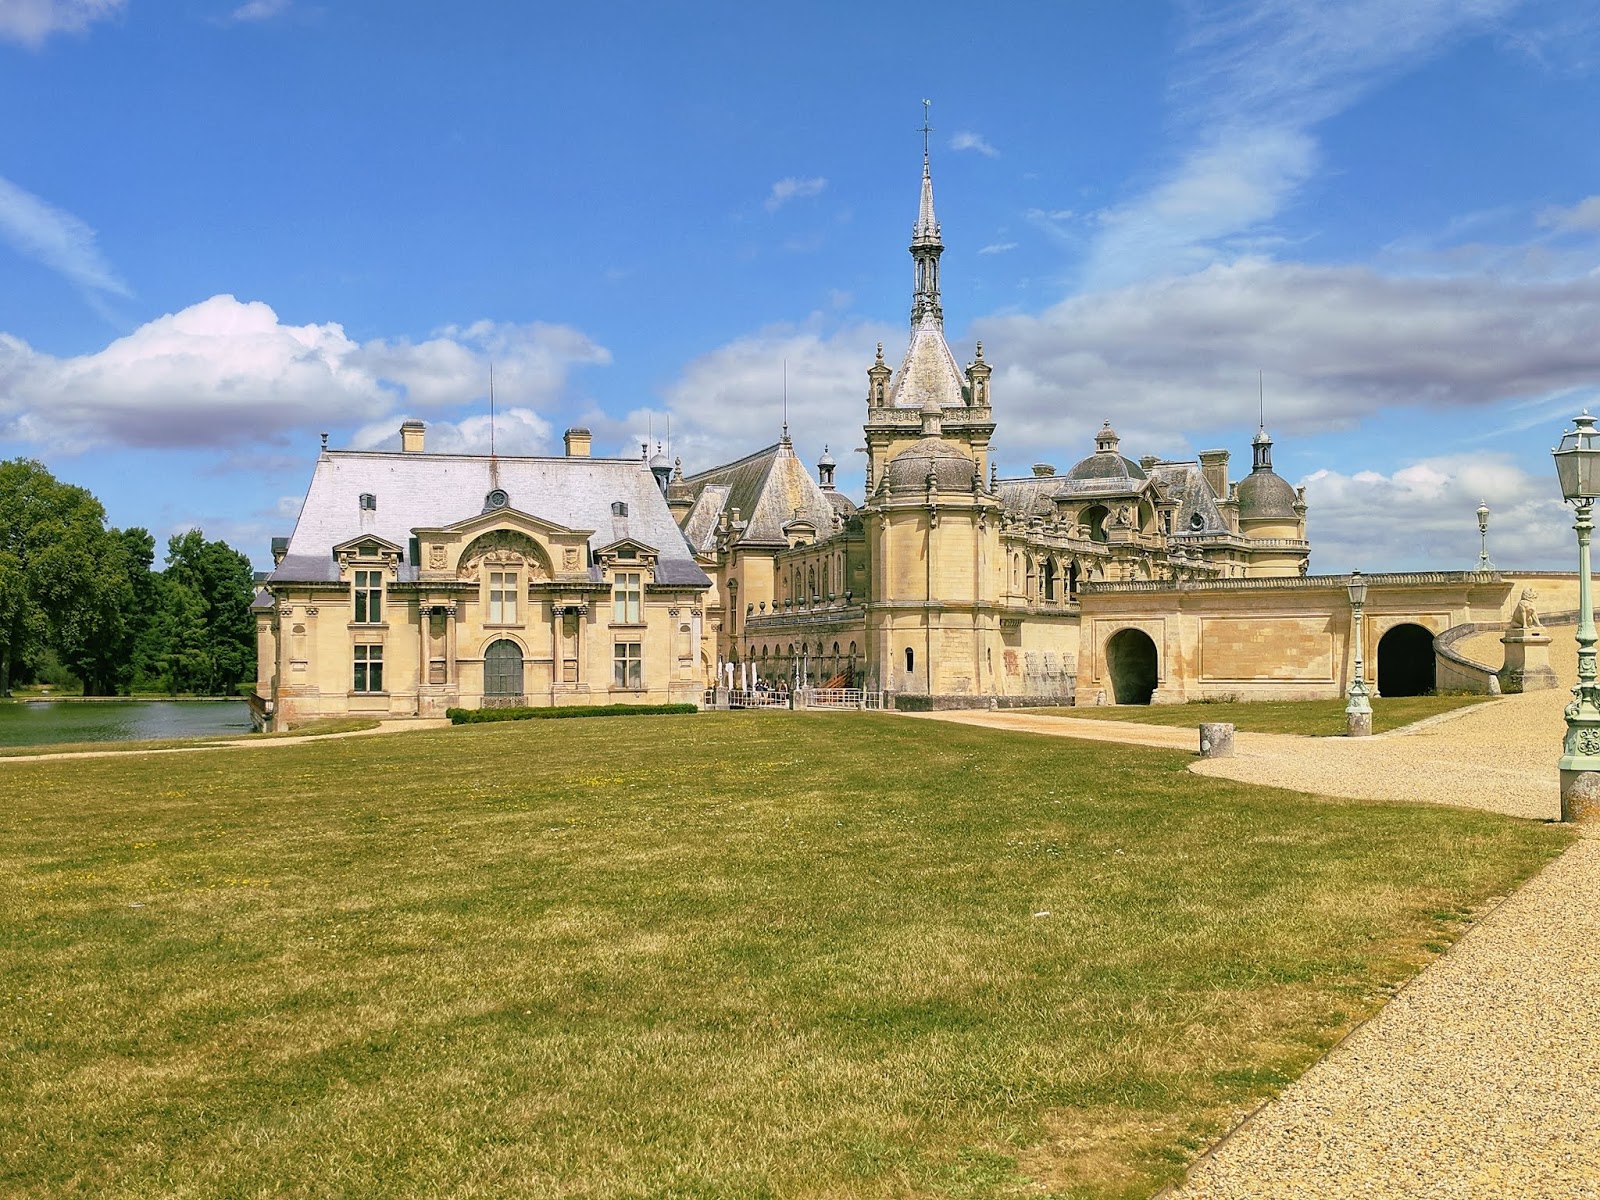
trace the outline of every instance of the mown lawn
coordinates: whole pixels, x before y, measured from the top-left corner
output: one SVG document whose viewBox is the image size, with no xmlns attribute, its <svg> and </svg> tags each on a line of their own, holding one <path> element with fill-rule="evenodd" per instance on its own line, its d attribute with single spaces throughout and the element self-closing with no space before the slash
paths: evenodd
<svg viewBox="0 0 1600 1200">
<path fill-rule="evenodd" d="M 1187 774 L 1181 754 L 870 715 L 724 714 L 495 725 L 265 749 L 0 766 L 0 1193 L 33 1197 L 664 1197 L 1148 1196 L 1243 1110 L 1293 1077 L 1462 930 L 1467 919 L 1568 844 L 1566 830 L 1456 809 L 1324 801 Z"/>
<path fill-rule="evenodd" d="M 1346 732 L 1345 699 L 1301 701 L 1209 702 L 1161 705 L 1094 706 L 1034 709 L 1029 711 L 1067 717 L 1174 726 L 1197 726 L 1202 722 L 1231 722 L 1241 731 L 1341 737 Z M 1372 699 L 1374 733 L 1394 729 L 1449 711 L 1487 702 L 1492 698 L 1479 695 L 1438 695 Z"/>
</svg>

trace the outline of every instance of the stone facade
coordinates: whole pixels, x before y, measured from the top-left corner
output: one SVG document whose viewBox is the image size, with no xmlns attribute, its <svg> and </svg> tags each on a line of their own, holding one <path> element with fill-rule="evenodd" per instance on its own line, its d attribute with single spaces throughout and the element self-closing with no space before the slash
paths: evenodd
<svg viewBox="0 0 1600 1200">
<path fill-rule="evenodd" d="M 438 716 L 451 706 L 698 702 L 703 685 L 704 598 L 712 582 L 693 562 L 648 463 L 588 457 L 583 431 L 569 435 L 566 458 L 509 458 L 426 454 L 421 422 L 407 422 L 398 453 L 323 451 L 293 537 L 274 542 L 275 566 L 256 602 L 259 666 L 255 705 L 261 723 L 272 730 L 321 717 L 360 715 L 387 717 Z"/>
</svg>

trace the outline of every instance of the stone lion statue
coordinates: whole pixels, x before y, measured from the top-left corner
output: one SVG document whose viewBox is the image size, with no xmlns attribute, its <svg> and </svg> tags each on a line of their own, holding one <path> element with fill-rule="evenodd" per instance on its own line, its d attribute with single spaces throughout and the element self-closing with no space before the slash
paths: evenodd
<svg viewBox="0 0 1600 1200">
<path fill-rule="evenodd" d="M 1541 630 L 1541 626 L 1534 602 L 1539 594 L 1532 586 L 1523 588 L 1509 623 L 1513 629 L 1526 630 Z"/>
</svg>

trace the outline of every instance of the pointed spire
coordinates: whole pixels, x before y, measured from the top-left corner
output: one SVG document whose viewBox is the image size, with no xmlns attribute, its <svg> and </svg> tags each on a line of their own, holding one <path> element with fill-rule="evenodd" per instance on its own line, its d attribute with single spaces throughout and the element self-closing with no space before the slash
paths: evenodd
<svg viewBox="0 0 1600 1200">
<path fill-rule="evenodd" d="M 914 297 L 911 318 L 912 328 L 927 320 L 942 328 L 942 312 L 939 283 L 939 258 L 943 249 L 939 224 L 935 215 L 928 138 L 931 131 L 927 111 L 930 102 L 924 99 L 925 119 L 922 129 L 924 140 L 924 158 L 918 217 L 914 229 L 910 249 L 915 265 Z"/>
</svg>

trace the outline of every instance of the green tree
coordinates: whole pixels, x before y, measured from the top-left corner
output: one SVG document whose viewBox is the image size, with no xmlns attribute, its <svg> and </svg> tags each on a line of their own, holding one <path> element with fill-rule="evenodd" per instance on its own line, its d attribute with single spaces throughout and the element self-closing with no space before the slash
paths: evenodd
<svg viewBox="0 0 1600 1200">
<path fill-rule="evenodd" d="M 203 686 L 190 685 L 189 689 L 214 693 L 231 692 L 239 682 L 253 678 L 256 669 L 255 624 L 250 608 L 254 595 L 254 572 L 249 558 L 221 541 L 206 541 L 202 532 L 197 529 L 169 538 L 166 575 L 175 618 L 171 627 L 175 635 L 190 639 L 195 625 L 189 597 L 172 589 L 186 589 L 198 603 L 204 631 L 200 657 L 195 657 L 195 648 L 185 639 L 181 650 L 186 672 L 202 670 Z"/>
<path fill-rule="evenodd" d="M 58 481 L 39 461 L 20 458 L 0 463 L 0 695 L 8 693 L 15 668 L 27 658 L 53 643 L 74 671 L 85 664 L 95 677 L 84 679 L 86 688 L 106 686 L 101 661 L 108 656 L 102 626 L 128 598 L 125 557 L 113 544 L 104 526 L 104 507 L 85 489 Z"/>
</svg>

